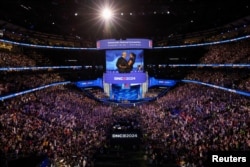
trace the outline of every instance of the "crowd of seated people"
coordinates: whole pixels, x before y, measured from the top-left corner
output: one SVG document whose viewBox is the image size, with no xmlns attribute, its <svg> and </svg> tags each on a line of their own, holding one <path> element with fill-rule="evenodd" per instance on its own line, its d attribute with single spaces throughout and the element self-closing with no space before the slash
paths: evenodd
<svg viewBox="0 0 250 167">
<path fill-rule="evenodd" d="M 231 67 L 227 68 L 223 67 L 219 67 L 217 68 L 208 68 L 198 69 L 194 70 L 188 74 L 185 78 L 186 79 L 196 80 L 213 84 L 230 88 L 237 89 L 250 92 L 250 82 L 249 67 Z M 238 42 L 220 45 L 210 46 L 208 48 L 208 52 L 201 58 L 200 63 L 203 64 L 248 64 L 249 66 L 250 60 L 250 51 L 249 47 L 250 41 L 248 40 Z"/>
<path fill-rule="evenodd" d="M 153 162 L 158 163 L 161 159 L 157 158 L 167 156 L 169 159 L 184 163 L 188 166 L 201 166 L 205 159 L 208 151 L 214 150 L 212 151 L 241 150 L 249 150 L 250 146 L 249 133 L 249 115 L 250 117 L 249 99 L 230 93 L 211 88 L 207 88 L 199 85 L 188 84 L 184 84 L 172 90 L 152 104 L 147 104 L 140 106 L 141 118 L 141 127 L 144 129 L 145 139 L 148 146 L 145 148 L 147 157 L 153 159 Z"/>
<path fill-rule="evenodd" d="M 250 26 L 245 24 L 243 25 L 239 25 L 235 27 L 221 27 L 209 30 L 187 34 L 172 34 L 167 36 L 162 34 L 157 34 L 147 37 L 154 41 L 154 46 L 162 46 L 190 44 L 195 44 L 205 42 L 213 42 L 228 39 L 230 39 L 249 34 L 250 30 Z M 72 35 L 73 34 L 66 36 L 49 34 L 45 33 L 41 33 L 27 30 L 28 31 L 16 32 L 18 25 L 16 29 L 8 29 L 3 32 L 3 38 L 8 40 L 12 40 L 17 42 L 21 42 L 40 45 L 58 46 L 75 47 L 89 47 L 91 48 L 96 47 L 96 43 L 95 39 L 88 37 L 88 39 L 82 39 L 81 37 Z"/>
<path fill-rule="evenodd" d="M 15 67 L 32 66 L 36 66 L 36 64 L 35 60 L 33 60 L 24 55 L 20 53 L 16 53 L 5 51 L 0 51 L 0 66 L 3 67 Z"/>
<path fill-rule="evenodd" d="M 10 30 L 12 29 L 8 29 L 3 32 L 3 36 L 0 38 L 17 42 L 32 44 L 39 45 L 43 45 L 47 46 L 47 45 L 51 46 L 68 47 L 95 47 L 95 41 L 88 39 L 82 39 L 79 37 L 78 37 L 71 35 L 66 36 L 60 35 L 56 35 L 52 34 L 42 33 L 31 31 L 25 31 L 19 32 L 15 30 L 17 29 Z"/>
<path fill-rule="evenodd" d="M 2 129 L 1 138 L 1 143 L 4 147 L 1 149 L 8 155 L 17 156 L 24 154 L 28 155 L 33 154 L 42 155 L 46 154 L 50 159 L 53 165 L 62 161 L 67 162 L 67 165 L 74 163 L 73 158 L 75 156 L 78 163 L 84 160 L 88 162 L 89 166 L 91 163 L 91 159 L 96 148 L 103 144 L 105 137 L 105 128 L 109 121 L 112 108 L 100 106 L 94 101 L 87 99 L 82 93 L 78 92 L 70 91 L 62 87 L 56 87 L 54 88 L 50 88 L 45 91 L 40 91 L 17 98 L 14 100 L 4 102 L 5 110 L 1 112 L 1 125 Z"/>
<path fill-rule="evenodd" d="M 217 64 L 215 63 L 221 64 L 226 63 L 224 64 L 236 63 L 234 64 L 242 63 L 246 63 L 250 62 L 250 55 L 249 57 L 250 52 L 249 43 L 250 45 L 250 40 L 244 40 L 242 41 L 235 42 L 224 44 L 218 45 L 214 45 L 208 46 L 208 52 L 203 57 L 200 61 L 202 63 L 213 64 Z"/>
<path fill-rule="evenodd" d="M 156 46 L 163 46 L 180 45 L 184 45 L 204 43 L 207 43 L 219 41 L 233 39 L 239 37 L 246 36 L 244 35 L 249 35 L 250 31 L 250 26 L 245 24 L 244 25 L 240 25 L 237 27 L 224 27 L 216 28 L 204 31 L 196 32 L 188 34 L 172 34 L 167 37 L 165 36 L 157 37 L 159 38 L 154 37 L 155 45 Z"/>
<path fill-rule="evenodd" d="M 31 88 L 34 88 L 56 82 L 64 81 L 65 79 L 61 77 L 58 73 L 54 72 L 54 73 L 23 73 L 22 72 L 18 73 L 13 71 L 8 71 L 10 72 L 3 72 L 0 74 L 1 78 L 0 83 L 0 95 L 4 95 L 12 93 L 18 93 L 16 92 L 27 90 Z M 0 66 L 3 67 L 35 67 L 37 62 L 26 55 L 21 53 L 15 53 L 11 52 L 1 51 L 0 54 Z"/>
<path fill-rule="evenodd" d="M 218 69 L 198 69 L 200 70 L 193 71 L 184 78 L 186 79 L 195 80 L 220 86 L 228 88 L 235 89 L 243 91 L 250 92 L 250 82 L 249 69 L 241 70 L 243 69 L 238 69 L 234 70 L 230 69 L 222 69 L 224 70 Z M 206 75 L 206 77 L 202 76 L 205 75 Z"/>
<path fill-rule="evenodd" d="M 219 90 L 198 85 L 188 84 L 184 84 L 177 87 L 164 96 L 153 102 L 130 108 L 126 108 L 103 105 L 84 96 L 80 91 L 74 90 L 61 86 L 18 97 L 4 102 L 5 109 L 1 112 L 0 118 L 1 122 L 1 143 L 6 154 L 13 154 L 18 157 L 19 154 L 46 154 L 53 164 L 62 161 L 69 165 L 73 163 L 83 164 L 83 159 L 90 166 L 94 165 L 93 154 L 102 146 L 107 143 L 107 133 L 108 129 L 113 122 L 125 117 L 132 117 L 138 121 L 143 134 L 143 142 L 145 145 L 145 156 L 148 163 L 155 164 L 161 164 L 165 155 L 169 161 L 180 162 L 194 166 L 200 166 L 206 157 L 207 151 L 213 150 L 249 150 L 250 146 L 249 133 L 250 104 L 249 99 L 235 94 Z"/>
<path fill-rule="evenodd" d="M 3 75 L 2 78 L 3 80 L 0 81 L 0 90 L 2 87 L 2 92 L 1 90 L 0 95 L 6 95 L 12 93 L 16 93 L 22 91 L 28 90 L 32 88 L 36 88 L 40 86 L 44 86 L 49 84 L 51 83 L 63 81 L 65 80 L 57 73 L 46 73 L 44 74 L 35 74 L 29 75 L 25 74 L 17 75 L 18 74 L 12 75 Z"/>
<path fill-rule="evenodd" d="M 41 155 L 46 155 L 49 159 L 52 166 L 58 166 L 62 165 L 73 166 L 77 165 L 82 167 L 95 165 L 95 160 L 94 155 L 97 150 L 107 144 L 107 132 L 112 124 L 123 118 L 132 118 L 139 122 L 143 136 L 142 143 L 145 153 L 144 159 L 148 164 L 155 165 L 162 165 L 165 160 L 175 162 L 187 167 L 203 166 L 206 159 L 207 152 L 219 150 L 223 151 L 230 150 L 239 150 L 243 151 L 250 150 L 250 107 L 249 97 L 245 97 L 237 94 L 199 85 L 182 83 L 171 90 L 164 96 L 153 102 L 129 108 L 104 105 L 88 98 L 81 91 L 65 86 L 58 86 L 49 88 L 21 96 L 1 102 L 0 115 L 0 148 L 4 155 L 18 158 L 19 156 L 32 154 Z M 245 47 L 241 47 L 244 43 L 240 45 L 236 44 L 241 51 L 235 53 L 230 62 L 231 56 L 226 50 L 233 47 L 229 44 L 225 44 L 226 49 L 221 45 L 210 46 L 211 51 L 201 60 L 201 63 L 233 63 L 237 62 L 248 63 L 249 57 L 249 50 Z M 16 77 L 16 83 L 21 83 L 30 88 L 56 81 L 63 79 L 57 74 L 43 74 L 40 80 L 38 76 L 32 76 L 29 81 L 28 78 Z M 214 76 L 209 72 L 192 71 L 186 78 L 217 83 L 221 85 L 225 84 L 223 72 L 216 71 Z M 13 81 L 14 83 L 14 79 L 11 75 L 0 82 L 0 91 L 5 91 L 6 85 Z M 249 77 L 245 76 L 245 80 L 240 80 L 243 78 L 234 73 L 233 78 L 240 78 L 239 86 L 243 85 L 248 90 Z M 22 65 L 23 61 L 22 57 L 18 56 L 16 61 L 6 57 L 12 66 Z M 1 66 L 8 66 L 5 61 L 1 61 Z M 28 60 L 27 61 L 33 62 L 25 65 L 35 65 L 35 62 Z M 228 72 L 228 80 L 232 78 Z M 219 52 L 223 50 L 226 52 Z"/>
<path fill-rule="evenodd" d="M 163 65 L 148 65 L 147 69 L 149 75 L 157 76 L 157 78 L 165 79 L 175 79 L 179 80 L 185 78 L 183 79 L 195 80 L 229 88 L 242 90 L 243 91 L 250 91 L 249 83 L 250 83 L 249 69 L 250 55 L 249 44 L 250 40 L 243 40 L 241 41 L 224 44 L 213 45 L 205 47 L 206 52 L 202 58 L 196 63 L 200 65 L 205 64 L 204 66 L 200 66 L 196 68 L 192 67 L 169 67 L 167 64 Z M 211 67 L 205 65 L 215 65 Z M 228 66 L 223 67 L 224 63 Z M 192 62 L 188 63 L 193 64 Z M 178 63 L 173 64 L 179 64 Z"/>
</svg>

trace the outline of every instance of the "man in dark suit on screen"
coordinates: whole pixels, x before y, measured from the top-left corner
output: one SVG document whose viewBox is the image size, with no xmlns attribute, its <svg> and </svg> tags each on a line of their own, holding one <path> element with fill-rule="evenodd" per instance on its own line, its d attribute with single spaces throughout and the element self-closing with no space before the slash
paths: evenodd
<svg viewBox="0 0 250 167">
<path fill-rule="evenodd" d="M 118 69 L 119 73 L 127 73 L 128 69 L 127 71 L 128 67 L 128 63 L 126 59 L 127 53 L 126 52 L 122 52 L 122 56 L 119 58 L 118 59 L 116 63 L 116 65 Z"/>
</svg>

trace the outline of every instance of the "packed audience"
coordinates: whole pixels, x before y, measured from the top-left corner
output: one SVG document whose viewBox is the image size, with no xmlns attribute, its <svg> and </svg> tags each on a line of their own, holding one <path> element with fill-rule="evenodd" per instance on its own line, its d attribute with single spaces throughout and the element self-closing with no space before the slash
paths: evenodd
<svg viewBox="0 0 250 167">
<path fill-rule="evenodd" d="M 13 101 L 4 102 L 6 107 L 5 111 L 1 111 L 1 124 L 2 128 L 1 139 L 1 143 L 6 154 L 14 154 L 18 157 L 19 154 L 36 154 L 41 155 L 45 154 L 55 163 L 62 161 L 66 161 L 72 163 L 73 156 L 77 156 L 77 160 L 82 161 L 93 156 L 96 147 L 99 147 L 105 139 L 105 127 L 109 122 L 111 108 L 100 106 L 96 102 L 89 100 L 80 93 L 79 92 L 69 91 L 62 87 L 58 87 L 54 88 L 50 88 L 45 91 L 41 91 L 20 97 Z M 92 161 L 88 160 L 89 164 Z"/>
<path fill-rule="evenodd" d="M 249 133 L 249 129 L 250 103 L 249 98 L 245 98 L 241 96 L 211 88 L 207 88 L 199 85 L 184 84 L 169 92 L 163 97 L 159 99 L 154 103 L 140 106 L 142 127 L 144 128 L 145 139 L 148 146 L 146 147 L 147 153 L 145 153 L 155 164 L 158 158 L 165 155 L 170 159 L 174 159 L 179 161 L 179 163 L 184 163 L 188 166 L 203 166 L 202 162 L 204 162 L 208 151 L 245 150 L 249 150 L 250 146 Z"/>
<path fill-rule="evenodd" d="M 0 67 L 15 67 L 32 66 L 36 66 L 36 61 L 31 59 L 23 54 L 19 53 L 15 53 L 7 51 L 0 51 Z"/>
<path fill-rule="evenodd" d="M 57 73 L 43 73 L 39 74 L 20 74 L 0 75 L 3 80 L 0 81 L 0 95 L 6 95 L 12 93 L 16 93 L 20 91 L 28 90 L 32 88 L 34 88 L 56 82 L 64 81 L 66 79 L 64 79 Z"/>
<path fill-rule="evenodd" d="M 30 88 L 34 88 L 48 84 L 56 82 L 64 81 L 65 79 L 61 77 L 58 73 L 54 72 L 50 72 L 50 73 L 46 72 L 42 73 L 28 72 L 27 72 L 4 71 L 0 73 L 1 80 L 0 81 L 0 95 L 4 95 L 30 89 Z M 1 51 L 0 54 L 0 67 L 33 67 L 37 66 L 37 59 L 33 59 L 26 55 L 21 53 L 15 53 L 7 51 Z"/>
<path fill-rule="evenodd" d="M 234 38 L 241 37 L 245 35 L 249 35 L 250 31 L 250 26 L 245 24 L 244 25 L 240 25 L 233 27 L 223 27 L 215 28 L 208 30 L 196 32 L 188 34 L 172 34 L 167 37 L 166 36 L 154 37 L 154 41 L 156 41 L 154 45 L 157 46 L 163 46 L 180 45 L 184 45 L 195 44 L 220 41 L 225 40 L 229 40 Z"/>
<path fill-rule="evenodd" d="M 249 99 L 230 93 L 197 85 L 187 84 L 179 86 L 168 93 L 168 94 L 154 102 L 130 108 L 126 108 L 102 105 L 84 96 L 81 92 L 63 87 L 50 88 L 45 91 L 40 91 L 10 100 L 4 102 L 5 109 L 1 113 L 1 143 L 3 150 L 6 154 L 13 154 L 18 157 L 19 154 L 46 154 L 54 165 L 62 163 L 69 165 L 75 165 L 71 163 L 83 164 L 83 160 L 90 166 L 94 166 L 94 161 L 93 156 L 97 150 L 107 142 L 107 132 L 111 123 L 123 117 L 137 119 L 142 130 L 145 147 L 145 156 L 149 163 L 153 164 L 157 163 L 161 164 L 165 155 L 169 161 L 173 161 L 180 162 L 194 166 L 202 166 L 208 150 L 249 150 L 250 146 L 249 133 L 250 102 Z"/>
<path fill-rule="evenodd" d="M 250 80 L 249 69 L 246 68 L 246 69 L 237 70 L 235 71 L 231 69 L 222 69 L 224 70 L 218 69 L 201 69 L 194 71 L 193 71 L 186 76 L 185 79 L 195 80 L 212 84 L 228 88 L 235 89 L 239 90 L 244 91 L 250 92 Z M 206 75 L 206 77 L 203 76 Z"/>
<path fill-rule="evenodd" d="M 221 27 L 208 30 L 191 33 L 186 34 L 182 34 L 174 33 L 167 36 L 166 35 L 158 34 L 157 33 L 151 36 L 147 38 L 153 39 L 155 47 L 156 46 L 182 45 L 185 44 L 194 44 L 206 42 L 213 42 L 227 39 L 231 39 L 249 34 L 250 30 L 250 26 L 246 24 L 242 25 L 237 25 L 230 27 Z M 3 32 L 3 36 L 1 38 L 18 42 L 22 42 L 27 43 L 39 45 L 60 46 L 75 47 L 89 47 L 91 48 L 96 47 L 96 40 L 90 37 L 82 39 L 81 37 L 72 35 L 73 34 L 64 36 L 44 33 L 31 31 L 29 30 L 21 32 L 16 32 L 16 29 L 20 29 L 20 27 L 13 25 L 14 29 L 7 29 Z M 241 22 L 245 19 L 243 18 L 237 21 Z"/>
<path fill-rule="evenodd" d="M 207 68 L 195 70 L 189 73 L 184 79 L 189 79 L 201 81 L 230 88 L 237 89 L 250 92 L 250 82 L 249 67 L 244 67 L 239 69 L 239 67 L 231 68 L 224 67 L 224 68 L 219 67 L 216 69 Z M 213 46 L 208 46 L 208 52 L 201 58 L 200 63 L 205 64 L 250 64 L 250 48 L 249 50 L 250 40 L 245 40 L 239 42 Z M 234 68 L 238 68 L 237 70 Z"/>
<path fill-rule="evenodd" d="M 208 51 L 203 57 L 200 61 L 201 63 L 214 64 L 219 63 L 217 64 L 230 63 L 236 63 L 234 64 L 241 63 L 249 63 L 250 61 L 250 50 L 249 46 L 250 44 L 250 40 L 244 40 L 242 41 L 234 42 L 225 44 L 217 45 L 212 45 L 207 48 Z"/>
<path fill-rule="evenodd" d="M 104 146 L 109 144 L 109 128 L 118 120 L 125 118 L 134 120 L 138 123 L 143 135 L 141 144 L 144 150 L 144 160 L 150 165 L 162 165 L 166 162 L 174 162 L 186 167 L 201 167 L 206 166 L 207 151 L 219 151 L 236 150 L 245 151 L 250 150 L 250 102 L 249 98 L 232 93 L 199 85 L 182 83 L 173 88 L 164 96 L 153 102 L 127 108 L 102 104 L 88 98 L 80 91 L 69 86 L 57 86 L 9 99 L 1 102 L 0 113 L 0 148 L 6 157 L 13 157 L 17 158 L 23 155 L 46 155 L 50 162 L 50 166 L 95 166 L 95 153 Z M 209 50 L 200 63 L 249 63 L 249 50 L 246 43 L 225 44 L 225 50 L 222 45 L 210 46 Z M 232 76 L 224 71 L 218 71 L 214 73 L 207 71 L 194 71 L 185 78 L 204 81 L 222 85 L 234 85 L 245 90 L 249 90 L 249 76 L 245 71 L 243 76 L 235 72 Z M 30 88 L 62 80 L 59 74 L 40 74 L 31 77 L 17 76 L 11 76 L 0 79 L 0 91 L 6 93 L 13 92 L 8 88 L 13 86 L 13 91 L 19 91 L 24 86 Z M 35 61 L 23 59 L 24 58 L 14 54 L 14 59 L 9 58 L 5 53 L 1 54 L 0 61 L 1 67 L 10 66 L 35 65 Z M 235 78 L 240 81 L 236 83 L 230 83 L 231 78 Z M 240 51 L 233 51 L 232 45 L 237 47 Z"/>
</svg>

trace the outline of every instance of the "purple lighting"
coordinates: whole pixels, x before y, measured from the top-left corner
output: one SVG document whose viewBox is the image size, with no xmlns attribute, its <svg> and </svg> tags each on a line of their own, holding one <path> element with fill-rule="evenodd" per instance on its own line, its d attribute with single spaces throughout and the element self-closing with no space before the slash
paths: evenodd
<svg viewBox="0 0 250 167">
<path fill-rule="evenodd" d="M 142 83 L 146 82 L 146 74 L 142 72 L 138 72 L 124 73 L 119 73 L 113 72 L 115 73 L 109 72 L 104 74 L 104 82 L 107 83 L 117 84 L 132 83 Z"/>
</svg>

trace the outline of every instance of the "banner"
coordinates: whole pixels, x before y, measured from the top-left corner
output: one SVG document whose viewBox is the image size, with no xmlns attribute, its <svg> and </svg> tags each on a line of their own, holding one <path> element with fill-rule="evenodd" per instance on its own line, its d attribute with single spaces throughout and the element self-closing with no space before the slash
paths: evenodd
<svg viewBox="0 0 250 167">
<path fill-rule="evenodd" d="M 78 88 L 83 88 L 98 87 L 103 88 L 103 85 L 102 78 L 98 78 L 95 80 L 90 80 L 82 81 L 78 81 L 75 83 Z"/>
<path fill-rule="evenodd" d="M 176 83 L 176 81 L 175 80 L 161 79 L 155 79 L 154 77 L 150 77 L 149 80 L 148 87 L 157 86 L 162 86 L 171 87 L 175 85 Z"/>
<path fill-rule="evenodd" d="M 146 73 L 140 72 L 123 73 L 113 72 L 115 73 L 111 72 L 107 72 L 109 73 L 104 73 L 104 81 L 105 83 L 116 84 L 134 83 L 143 83 L 147 81 Z"/>
<path fill-rule="evenodd" d="M 108 39 L 104 39 L 106 40 L 101 40 L 97 41 L 97 49 L 130 49 L 128 48 L 135 49 L 151 49 L 153 47 L 152 44 L 152 40 L 146 39 L 128 39 L 124 40 Z"/>
</svg>

